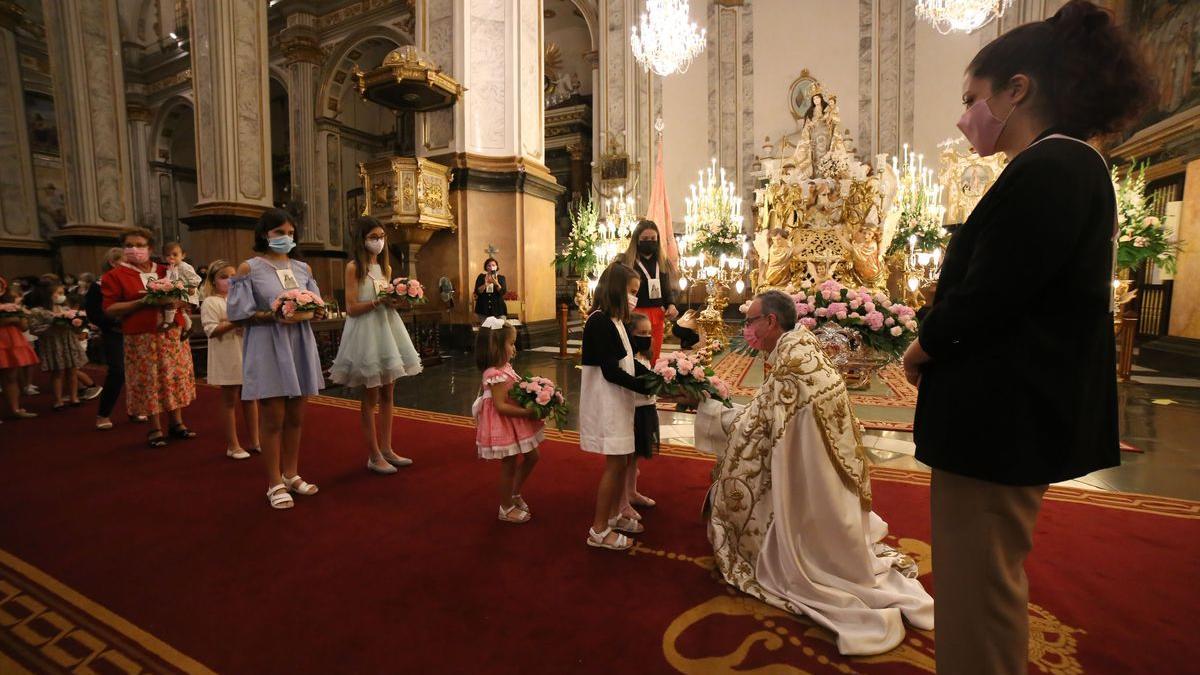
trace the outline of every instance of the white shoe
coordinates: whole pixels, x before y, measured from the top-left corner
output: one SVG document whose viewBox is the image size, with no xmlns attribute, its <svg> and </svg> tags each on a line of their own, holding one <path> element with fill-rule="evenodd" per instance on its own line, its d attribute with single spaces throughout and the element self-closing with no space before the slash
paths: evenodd
<svg viewBox="0 0 1200 675">
<path fill-rule="evenodd" d="M 97 398 L 102 392 L 103 388 L 98 386 L 92 386 L 84 389 L 79 395 L 80 399 L 85 401 Z"/>
<path fill-rule="evenodd" d="M 400 468 L 410 466 L 414 463 L 412 459 L 400 456 L 390 449 L 383 452 L 382 456 L 384 460 L 393 467 Z"/>
<path fill-rule="evenodd" d="M 383 475 L 388 475 L 397 473 L 398 469 L 390 464 L 385 462 L 382 466 L 375 464 L 373 461 L 369 460 L 366 467 L 372 472 Z"/>
<path fill-rule="evenodd" d="M 251 455 L 247 451 L 241 448 L 235 449 L 227 449 L 226 456 L 233 459 L 239 460 L 248 459 Z"/>
<path fill-rule="evenodd" d="M 30 384 L 25 387 L 23 391 L 24 395 L 36 395 L 40 394 L 40 390 L 36 385 Z"/>
</svg>

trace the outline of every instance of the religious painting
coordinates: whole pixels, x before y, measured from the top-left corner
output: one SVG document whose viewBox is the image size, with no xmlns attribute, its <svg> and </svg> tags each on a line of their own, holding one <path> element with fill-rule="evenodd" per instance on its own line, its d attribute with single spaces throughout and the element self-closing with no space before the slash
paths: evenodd
<svg viewBox="0 0 1200 675">
<path fill-rule="evenodd" d="M 1129 4 L 1128 27 L 1135 38 L 1160 97 L 1138 127 L 1144 127 L 1171 116 L 1200 103 L 1200 37 L 1200 3 L 1187 0 L 1145 0 Z"/>
<path fill-rule="evenodd" d="M 61 164 L 56 161 L 35 161 L 33 169 L 39 230 L 39 234 L 47 240 L 67 222 L 66 205 L 66 193 L 64 173 Z"/>
<path fill-rule="evenodd" d="M 59 145 L 58 128 L 53 97 L 45 94 L 27 91 L 25 95 L 26 115 L 31 151 L 36 153 L 56 155 L 60 153 Z"/>
<path fill-rule="evenodd" d="M 794 119 L 800 120 L 806 117 L 813 103 L 813 87 L 817 83 L 806 68 L 801 74 L 791 85 L 788 92 L 791 113 Z"/>
</svg>

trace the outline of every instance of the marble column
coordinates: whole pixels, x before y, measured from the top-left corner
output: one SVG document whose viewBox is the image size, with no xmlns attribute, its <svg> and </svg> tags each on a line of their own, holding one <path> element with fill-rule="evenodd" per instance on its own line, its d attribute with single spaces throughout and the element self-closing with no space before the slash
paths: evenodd
<svg viewBox="0 0 1200 675">
<path fill-rule="evenodd" d="M 151 141 L 150 137 L 153 118 L 153 111 L 142 103 L 129 101 L 126 106 L 131 164 L 133 207 L 133 222 L 156 230 L 159 226 L 153 203 L 153 191 L 150 184 Z"/>
<path fill-rule="evenodd" d="M 471 284 L 492 246 L 518 299 L 510 305 L 527 324 L 552 323 L 555 317 L 554 222 L 554 199 L 563 189 L 544 166 L 544 118 L 542 30 L 543 0 L 427 0 L 417 5 L 417 42 L 443 70 L 459 80 L 467 91 L 453 110 L 418 115 L 418 153 L 455 169 L 450 198 L 457 223 L 456 231 L 437 232 L 422 248 L 416 265 L 418 277 L 432 281 L 448 276 L 459 291 L 459 302 L 451 316 L 454 322 L 471 322 Z"/>
<path fill-rule="evenodd" d="M 743 199 L 752 199 L 755 180 L 750 176 L 750 166 L 754 159 L 756 149 L 753 142 L 753 93 L 752 0 L 717 0 L 709 5 L 707 38 L 709 97 L 709 153 L 732 177 L 732 181 L 741 188 Z"/>
<path fill-rule="evenodd" d="M 96 270 L 104 251 L 113 244 L 120 230 L 133 224 L 132 180 L 131 176 L 118 10 L 116 0 L 45 0 L 44 7 L 67 194 L 67 222 L 55 236 L 64 271 Z"/>
<path fill-rule="evenodd" d="M 220 2 L 190 2 L 191 58 L 195 98 L 198 200 L 186 220 L 191 234 L 191 253 L 199 259 L 242 259 L 253 238 L 249 231 L 261 213 L 272 205 L 268 78 L 267 4 L 256 0 L 224 0 Z"/>
<path fill-rule="evenodd" d="M 859 158 L 871 157 L 879 153 L 898 154 L 903 144 L 913 142 L 916 35 L 915 0 L 859 0 L 860 31 L 859 50 L 859 124 L 856 147 Z"/>
<path fill-rule="evenodd" d="M 301 245 L 324 249 L 330 244 L 330 223 L 316 207 L 323 188 L 318 181 L 317 160 L 317 142 L 315 117 L 318 80 L 324 56 L 315 26 L 315 18 L 312 14 L 296 13 L 287 17 L 288 27 L 280 34 L 279 45 L 285 57 L 289 78 L 290 138 L 291 196 L 305 207 L 299 217 L 301 221 Z"/>
<path fill-rule="evenodd" d="M 22 274 L 33 270 L 29 266 L 43 267 L 49 248 L 39 237 L 34 185 L 22 83 L 13 28 L 19 21 L 24 11 L 14 3 L 0 0 L 0 268 L 10 275 L 19 268 Z M 18 260 L 31 255 L 42 260 Z"/>
</svg>

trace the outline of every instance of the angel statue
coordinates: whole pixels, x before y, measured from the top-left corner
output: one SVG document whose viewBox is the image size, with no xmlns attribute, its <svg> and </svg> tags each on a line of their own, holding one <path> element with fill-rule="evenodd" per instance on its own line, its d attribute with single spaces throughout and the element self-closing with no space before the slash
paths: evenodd
<svg viewBox="0 0 1200 675">
<path fill-rule="evenodd" d="M 817 178 L 817 170 L 823 157 L 832 151 L 846 151 L 846 145 L 839 129 L 840 119 L 837 109 L 836 97 L 832 97 L 827 101 L 819 85 L 814 83 L 810 92 L 812 104 L 805 114 L 803 126 L 792 159 L 800 179 Z"/>
<path fill-rule="evenodd" d="M 763 265 L 764 271 L 761 278 L 761 286 L 781 289 L 788 288 L 791 284 L 792 278 L 793 246 L 788 236 L 787 231 L 781 228 L 775 228 L 768 233 L 770 242 L 768 252 Z"/>
</svg>

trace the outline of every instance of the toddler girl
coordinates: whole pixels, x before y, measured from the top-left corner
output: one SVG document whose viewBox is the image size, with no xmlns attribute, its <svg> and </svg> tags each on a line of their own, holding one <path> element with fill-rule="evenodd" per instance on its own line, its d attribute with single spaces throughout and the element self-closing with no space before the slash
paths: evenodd
<svg viewBox="0 0 1200 675">
<path fill-rule="evenodd" d="M 476 365 L 484 373 L 481 391 L 472 408 L 477 428 L 477 451 L 480 458 L 501 460 L 499 520 L 510 523 L 526 523 L 532 518 L 530 508 L 521 495 L 521 488 L 539 459 L 537 447 L 544 439 L 543 422 L 535 419 L 533 411 L 521 407 L 508 397 L 513 386 L 521 380 L 511 365 L 515 352 L 516 329 L 498 317 L 488 317 L 478 332 L 475 351 Z M 518 463 L 521 454 L 525 458 Z"/>
<path fill-rule="evenodd" d="M 639 394 L 635 394 L 634 431 L 634 453 L 626 472 L 626 485 L 621 511 L 622 515 L 640 520 L 640 516 L 632 506 L 654 507 L 656 501 L 637 492 L 638 466 L 638 458 L 650 459 L 657 450 L 659 443 L 659 423 L 656 397 Z M 652 373 L 652 323 L 646 315 L 634 313 L 630 325 L 631 331 L 630 340 L 634 355 L 635 376 Z"/>
<path fill-rule="evenodd" d="M 206 297 L 201 306 L 201 324 L 208 339 L 207 360 L 207 384 L 221 386 L 227 457 L 239 460 L 249 458 L 251 454 L 240 446 L 237 430 L 236 409 L 240 402 L 251 440 L 250 451 L 261 452 L 259 443 L 258 406 L 255 400 L 240 401 L 243 379 L 242 336 L 244 329 L 233 324 L 227 317 L 227 298 L 232 277 L 236 275 L 236 268 L 226 261 L 218 260 L 211 265 L 205 284 Z"/>
<path fill-rule="evenodd" d="M 68 403 L 74 407 L 80 405 L 78 369 L 86 364 L 86 355 L 79 349 L 76 331 L 55 321 L 56 315 L 68 309 L 65 289 L 61 283 L 56 281 L 42 281 L 25 300 L 31 310 L 30 330 L 39 337 L 37 344 L 40 351 L 42 369 L 51 373 L 54 398 L 53 410 L 62 410 Z"/>
<path fill-rule="evenodd" d="M 17 418 L 32 418 L 38 416 L 21 408 L 20 401 L 21 392 L 20 377 L 21 368 L 38 363 L 38 357 L 24 334 L 28 321 L 20 316 L 0 317 L 0 380 L 3 386 L 3 392 L 11 413 Z M 17 306 L 19 298 L 12 288 L 6 288 L 0 295 L 0 305 L 12 304 Z"/>
</svg>

